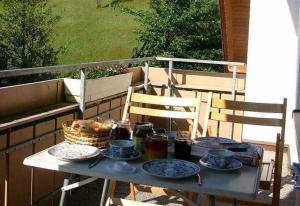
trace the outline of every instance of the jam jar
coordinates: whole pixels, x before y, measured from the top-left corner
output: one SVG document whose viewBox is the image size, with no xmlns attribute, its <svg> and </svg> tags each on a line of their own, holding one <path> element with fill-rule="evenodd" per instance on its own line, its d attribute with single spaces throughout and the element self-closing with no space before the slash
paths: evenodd
<svg viewBox="0 0 300 206">
<path fill-rule="evenodd" d="M 133 132 L 133 140 L 135 144 L 135 149 L 143 153 L 145 152 L 144 147 L 144 143 L 146 138 L 148 134 L 153 134 L 153 124 L 149 122 L 138 122 L 137 124 L 136 122 Z"/>
<path fill-rule="evenodd" d="M 118 121 L 116 125 L 114 127 L 112 131 L 111 138 L 114 140 L 130 140 L 131 138 L 132 130 L 130 125 L 130 121 L 128 120 L 120 120 L 122 121 Z"/>
<path fill-rule="evenodd" d="M 145 155 L 144 155 L 146 160 L 156 159 L 163 158 L 167 158 L 168 152 L 168 139 L 167 135 L 163 134 L 157 134 L 153 133 L 155 134 L 148 134 L 146 139 L 145 142 Z"/>
</svg>

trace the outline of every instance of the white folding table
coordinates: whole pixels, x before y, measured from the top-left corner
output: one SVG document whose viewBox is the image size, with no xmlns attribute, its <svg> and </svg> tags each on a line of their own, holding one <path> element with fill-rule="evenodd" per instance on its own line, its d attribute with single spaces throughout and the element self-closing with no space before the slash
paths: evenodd
<svg viewBox="0 0 300 206">
<path fill-rule="evenodd" d="M 193 192 L 211 195 L 211 205 L 214 205 L 214 196 L 223 196 L 235 199 L 248 200 L 253 200 L 256 198 L 260 176 L 260 167 L 255 167 L 243 166 L 240 170 L 229 172 L 225 172 L 215 171 L 201 166 L 201 170 L 200 173 L 203 180 L 201 185 L 198 185 L 196 176 L 184 179 L 164 179 L 151 176 L 142 171 L 141 167 L 143 162 L 142 160 L 128 162 L 137 167 L 136 173 L 130 174 L 123 173 L 112 170 L 114 160 L 106 159 L 101 160 L 95 167 L 89 168 L 88 166 L 91 161 L 77 162 L 66 162 L 58 160 L 48 154 L 47 149 L 25 158 L 23 163 L 29 166 L 68 173 L 101 178 L 105 179 L 101 201 L 101 206 L 104 205 L 106 198 L 106 194 L 109 182 L 109 180 L 113 180 L 162 187 L 184 192 Z M 64 186 L 68 185 L 68 179 L 65 179 Z"/>
</svg>

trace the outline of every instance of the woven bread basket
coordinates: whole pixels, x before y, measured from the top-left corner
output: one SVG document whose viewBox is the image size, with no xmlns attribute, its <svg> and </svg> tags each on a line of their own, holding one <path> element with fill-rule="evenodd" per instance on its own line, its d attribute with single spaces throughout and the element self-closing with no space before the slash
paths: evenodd
<svg viewBox="0 0 300 206">
<path fill-rule="evenodd" d="M 92 130 L 87 130 L 83 131 L 82 132 L 80 128 L 71 128 L 73 121 L 66 121 L 62 123 L 62 125 L 64 133 L 65 141 L 70 143 L 94 146 L 100 148 L 105 148 L 108 146 L 110 138 L 110 131 L 108 131 L 96 132 Z"/>
</svg>

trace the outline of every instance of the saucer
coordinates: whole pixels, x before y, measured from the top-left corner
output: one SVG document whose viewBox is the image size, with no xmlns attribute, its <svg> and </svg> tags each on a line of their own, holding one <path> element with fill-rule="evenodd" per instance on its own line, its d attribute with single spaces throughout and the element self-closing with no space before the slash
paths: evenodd
<svg viewBox="0 0 300 206">
<path fill-rule="evenodd" d="M 141 156 L 142 158 L 142 153 L 138 151 L 134 150 L 134 152 L 129 156 L 131 157 L 121 157 L 113 156 L 113 155 L 110 149 L 109 148 L 104 150 L 100 153 L 104 156 L 111 159 L 117 160 L 121 160 L 125 161 L 139 159 Z"/>
<path fill-rule="evenodd" d="M 240 169 L 242 167 L 242 163 L 239 160 L 233 159 L 229 165 L 228 164 L 227 168 L 220 168 L 216 166 L 214 166 L 210 163 L 208 161 L 207 157 L 202 157 L 199 162 L 200 162 L 201 165 L 208 168 L 219 171 L 232 171 Z"/>
</svg>

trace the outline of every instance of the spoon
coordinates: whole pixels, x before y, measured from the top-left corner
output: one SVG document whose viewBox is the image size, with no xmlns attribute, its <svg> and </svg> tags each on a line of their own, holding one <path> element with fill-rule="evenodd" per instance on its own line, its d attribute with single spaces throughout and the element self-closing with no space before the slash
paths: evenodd
<svg viewBox="0 0 300 206">
<path fill-rule="evenodd" d="M 202 178 L 200 174 L 201 173 L 197 173 L 198 186 L 199 185 L 203 184 L 202 183 Z"/>
<path fill-rule="evenodd" d="M 101 156 L 100 157 L 95 160 L 96 161 L 91 162 L 88 166 L 88 168 L 92 168 L 98 164 L 102 159 Z"/>
</svg>

